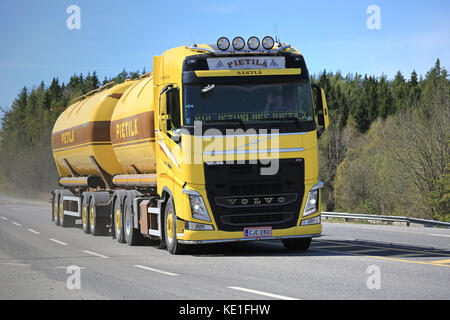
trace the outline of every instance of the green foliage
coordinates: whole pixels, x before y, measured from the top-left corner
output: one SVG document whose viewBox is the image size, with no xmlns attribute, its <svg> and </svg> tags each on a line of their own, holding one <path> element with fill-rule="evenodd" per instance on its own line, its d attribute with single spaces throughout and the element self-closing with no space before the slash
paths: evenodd
<svg viewBox="0 0 450 320">
<path fill-rule="evenodd" d="M 362 105 L 368 113 L 365 123 L 371 123 L 366 133 L 361 123 L 357 124 L 359 131 L 365 133 L 345 146 L 346 152 L 344 158 L 337 166 L 335 180 L 330 182 L 334 189 L 334 205 L 340 210 L 384 214 L 393 214 L 450 221 L 449 183 L 450 95 L 450 87 L 447 71 L 442 69 L 438 60 L 434 68 L 429 71 L 424 79 L 418 80 L 414 71 L 407 83 L 399 72 L 390 84 L 382 77 L 377 84 L 377 95 L 369 88 L 361 93 L 365 98 L 378 100 L 378 114 L 375 121 L 369 111 L 374 110 L 370 102 Z M 370 87 L 375 84 L 367 77 L 364 82 Z"/>
</svg>

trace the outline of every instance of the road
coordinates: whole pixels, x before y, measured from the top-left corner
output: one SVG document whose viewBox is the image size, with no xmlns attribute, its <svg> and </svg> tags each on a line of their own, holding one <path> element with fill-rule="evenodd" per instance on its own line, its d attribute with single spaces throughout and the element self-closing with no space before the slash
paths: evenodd
<svg viewBox="0 0 450 320">
<path fill-rule="evenodd" d="M 302 253 L 287 252 L 280 241 L 264 241 L 233 244 L 207 245 L 196 248 L 191 254 L 174 256 L 151 242 L 135 247 L 120 244 L 109 237 L 95 237 L 84 234 L 80 228 L 64 228 L 55 226 L 50 219 L 50 205 L 44 202 L 19 200 L 0 195 L 0 299 L 160 299 L 206 300 L 321 299 L 450 299 L 450 230 L 442 229 L 331 223 L 323 223 L 324 236 L 313 240 L 310 250 Z M 68 266 L 77 266 L 79 271 L 79 283 L 72 277 L 77 273 Z"/>
</svg>

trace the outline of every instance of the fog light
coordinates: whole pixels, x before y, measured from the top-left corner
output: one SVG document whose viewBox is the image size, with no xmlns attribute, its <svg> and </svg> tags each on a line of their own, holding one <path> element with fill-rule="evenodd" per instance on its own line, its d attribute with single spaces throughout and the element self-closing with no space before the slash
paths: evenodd
<svg viewBox="0 0 450 320">
<path fill-rule="evenodd" d="M 205 231 L 214 230 L 214 227 L 211 225 L 199 223 L 187 221 L 185 221 L 185 229 L 188 230 L 201 231 Z"/>
<path fill-rule="evenodd" d="M 321 222 L 321 217 L 320 215 L 318 216 L 313 218 L 307 219 L 302 221 L 301 224 L 303 226 L 309 225 L 320 224 Z"/>
</svg>

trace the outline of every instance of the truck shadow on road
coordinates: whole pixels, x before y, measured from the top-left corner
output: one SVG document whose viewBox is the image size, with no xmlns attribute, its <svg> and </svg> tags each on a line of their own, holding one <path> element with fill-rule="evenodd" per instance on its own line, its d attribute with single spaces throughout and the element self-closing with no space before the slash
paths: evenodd
<svg viewBox="0 0 450 320">
<path fill-rule="evenodd" d="M 314 256 L 372 256 L 396 258 L 401 259 L 405 258 L 410 259 L 418 258 L 431 261 L 440 260 L 448 260 L 450 267 L 450 250 L 423 246 L 410 245 L 364 240 L 329 240 L 319 239 L 313 241 L 308 251 L 289 251 L 285 249 L 281 241 L 277 240 L 269 241 L 259 241 L 240 243 L 208 244 L 194 247 L 189 250 L 188 254 L 199 257 L 246 256 L 268 256 L 272 257 L 281 256 L 297 256 L 301 257 Z"/>
</svg>

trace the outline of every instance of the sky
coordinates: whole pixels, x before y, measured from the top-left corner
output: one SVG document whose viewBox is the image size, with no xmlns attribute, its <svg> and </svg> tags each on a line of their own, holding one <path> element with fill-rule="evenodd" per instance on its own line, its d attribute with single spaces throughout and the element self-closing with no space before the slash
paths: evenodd
<svg viewBox="0 0 450 320">
<path fill-rule="evenodd" d="M 215 43 L 219 37 L 225 36 L 229 38 L 257 36 L 261 39 L 267 35 L 275 36 L 275 29 L 280 40 L 296 47 L 304 56 L 310 73 L 317 74 L 324 70 L 346 74 L 355 73 L 379 76 L 383 74 L 392 79 L 399 70 L 408 78 L 414 69 L 419 75 L 425 75 L 439 57 L 442 66 L 448 70 L 450 62 L 450 0 L 409 1 L 403 0 L 275 0 L 191 0 L 187 1 L 117 0 L 0 0 L 0 107 L 7 109 L 24 86 L 31 88 L 36 87 L 43 81 L 48 86 L 53 78 L 57 78 L 62 82 L 67 82 L 71 75 L 96 71 L 100 79 L 114 76 L 123 70 L 152 70 L 152 57 L 170 48 L 195 43 Z M 80 28 L 69 29 L 66 21 L 75 22 L 71 18 L 73 11 L 66 11 L 72 4 L 80 8 Z M 379 10 L 379 15 L 368 9 L 375 5 Z"/>
</svg>

